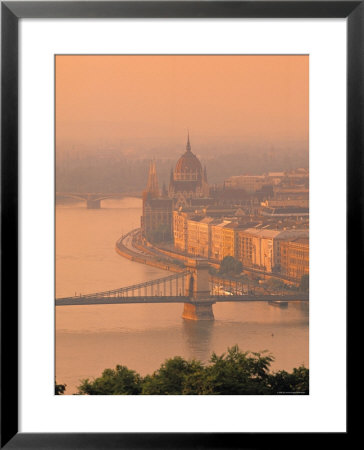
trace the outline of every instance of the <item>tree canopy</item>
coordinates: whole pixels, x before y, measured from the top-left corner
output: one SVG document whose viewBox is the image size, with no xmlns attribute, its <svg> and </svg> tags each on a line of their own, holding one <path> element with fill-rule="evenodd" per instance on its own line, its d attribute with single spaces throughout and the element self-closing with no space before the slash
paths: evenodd
<svg viewBox="0 0 364 450">
<path fill-rule="evenodd" d="M 269 278 L 265 283 L 265 287 L 271 290 L 282 290 L 287 288 L 286 284 L 281 280 L 279 279 L 273 278 Z"/>
<path fill-rule="evenodd" d="M 124 366 L 117 365 L 115 369 L 105 369 L 102 374 L 102 376 L 91 381 L 88 379 L 83 380 L 78 389 L 79 389 L 78 393 L 86 395 L 137 395 L 141 393 L 142 387 L 142 380 L 140 375 Z"/>
<path fill-rule="evenodd" d="M 238 346 L 233 346 L 224 353 L 220 355 L 213 353 L 208 363 L 195 360 L 186 360 L 179 356 L 168 359 L 152 374 L 144 377 L 124 366 L 117 365 L 115 369 L 105 369 L 102 376 L 91 381 L 87 379 L 83 380 L 78 388 L 78 395 L 264 395 L 269 395 L 289 393 L 308 394 L 309 390 L 309 370 L 303 366 L 296 368 L 290 373 L 284 371 L 270 372 L 270 365 L 274 360 L 273 356 L 265 351 L 260 353 L 242 352 Z"/>
<path fill-rule="evenodd" d="M 231 256 L 225 256 L 220 265 L 219 274 L 228 274 L 233 275 L 240 274 L 243 269 L 242 263 Z"/>
<path fill-rule="evenodd" d="M 56 380 L 55 383 L 55 395 L 63 395 L 66 389 L 67 384 L 57 384 Z"/>
</svg>

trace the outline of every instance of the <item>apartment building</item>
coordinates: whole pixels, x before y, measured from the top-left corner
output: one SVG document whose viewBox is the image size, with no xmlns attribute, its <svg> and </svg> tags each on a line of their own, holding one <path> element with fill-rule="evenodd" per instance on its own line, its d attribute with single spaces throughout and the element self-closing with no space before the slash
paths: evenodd
<svg viewBox="0 0 364 450">
<path fill-rule="evenodd" d="M 297 237 L 297 238 L 286 240 L 284 239 L 280 240 L 280 274 L 295 278 L 298 282 L 303 275 L 309 274 L 309 239 L 304 237 Z"/>
<path fill-rule="evenodd" d="M 187 252 L 192 255 L 205 257 L 206 258 L 210 257 L 210 242 L 211 236 L 209 224 L 215 220 L 210 217 L 205 217 L 203 218 L 196 218 L 187 220 Z"/>
</svg>

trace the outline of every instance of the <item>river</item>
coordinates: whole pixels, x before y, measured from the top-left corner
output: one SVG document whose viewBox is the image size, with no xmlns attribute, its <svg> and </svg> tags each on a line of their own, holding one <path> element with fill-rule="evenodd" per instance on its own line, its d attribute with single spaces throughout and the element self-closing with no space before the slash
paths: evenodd
<svg viewBox="0 0 364 450">
<path fill-rule="evenodd" d="M 144 375 L 157 369 L 166 358 L 179 355 L 189 359 L 194 358 L 207 361 L 212 352 L 222 353 L 230 346 L 237 344 L 242 350 L 257 351 L 269 350 L 274 356 L 273 370 L 289 370 L 302 364 L 308 367 L 308 307 L 302 304 L 291 304 L 285 309 L 264 303 L 222 303 L 214 305 L 215 322 L 195 322 L 182 319 L 183 304 L 102 305 L 88 306 L 65 306 L 56 308 L 56 382 L 67 384 L 66 394 L 75 393 L 81 379 L 100 376 L 104 368 L 114 368 L 116 364 L 122 364 Z M 70 296 L 117 288 L 169 275 L 169 272 L 130 261 L 115 253 L 115 243 L 121 235 L 140 225 L 141 200 L 136 198 L 125 198 L 121 200 L 104 200 L 100 210 L 87 210 L 84 203 L 58 204 L 56 208 L 56 297 Z"/>
</svg>

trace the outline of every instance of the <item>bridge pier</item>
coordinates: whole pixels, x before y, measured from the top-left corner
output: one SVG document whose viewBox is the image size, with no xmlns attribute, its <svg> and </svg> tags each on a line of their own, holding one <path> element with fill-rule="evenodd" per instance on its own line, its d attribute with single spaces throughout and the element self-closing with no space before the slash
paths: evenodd
<svg viewBox="0 0 364 450">
<path fill-rule="evenodd" d="M 214 320 L 214 316 L 212 307 L 212 303 L 204 303 L 201 302 L 197 303 L 184 303 L 184 308 L 182 318 L 189 320 L 210 320 L 208 321 Z"/>
<path fill-rule="evenodd" d="M 207 260 L 202 258 L 190 259 L 185 265 L 190 268 L 191 272 L 189 283 L 186 290 L 186 295 L 191 298 L 191 303 L 184 303 L 184 308 L 182 316 L 184 319 L 191 320 L 214 320 L 213 308 L 212 307 L 213 303 L 210 297 L 209 274 L 209 265 Z"/>
<path fill-rule="evenodd" d="M 101 205 L 101 200 L 97 199 L 87 199 L 87 209 L 100 209 Z"/>
</svg>

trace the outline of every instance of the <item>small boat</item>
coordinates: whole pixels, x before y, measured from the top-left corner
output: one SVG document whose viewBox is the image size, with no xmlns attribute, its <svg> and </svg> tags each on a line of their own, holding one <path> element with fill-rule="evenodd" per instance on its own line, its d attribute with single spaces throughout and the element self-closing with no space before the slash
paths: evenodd
<svg viewBox="0 0 364 450">
<path fill-rule="evenodd" d="M 277 306 L 283 308 L 288 308 L 288 303 L 287 301 L 273 300 L 269 300 L 268 303 L 269 304 L 273 306 Z"/>
</svg>

